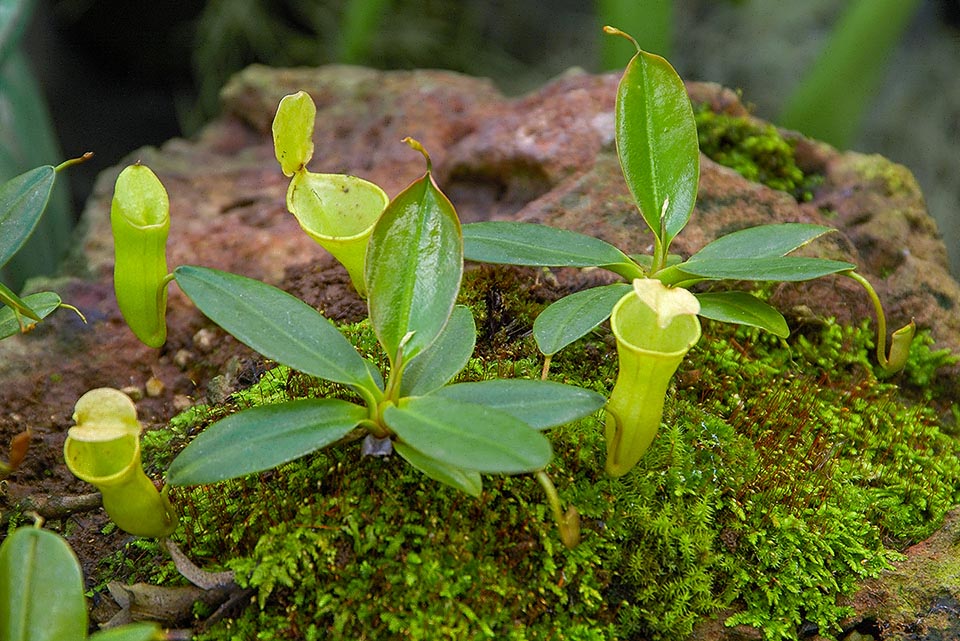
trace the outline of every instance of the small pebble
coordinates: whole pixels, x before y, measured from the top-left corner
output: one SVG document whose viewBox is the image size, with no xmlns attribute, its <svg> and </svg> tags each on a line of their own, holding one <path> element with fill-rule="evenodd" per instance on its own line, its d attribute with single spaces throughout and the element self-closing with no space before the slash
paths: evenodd
<svg viewBox="0 0 960 641">
<path fill-rule="evenodd" d="M 193 337 L 193 343 L 195 347 L 203 353 L 208 353 L 213 349 L 215 340 L 215 331 L 205 328 L 198 331 Z"/>
<path fill-rule="evenodd" d="M 145 389 L 147 396 L 154 398 L 160 396 L 165 390 L 165 385 L 159 378 L 152 376 L 145 382 Z"/>
<path fill-rule="evenodd" d="M 131 400 L 136 401 L 141 400 L 144 396 L 143 389 L 137 386 L 131 385 L 123 387 L 120 391 L 127 395 Z"/>
<path fill-rule="evenodd" d="M 192 398 L 186 395 L 179 394 L 174 396 L 173 401 L 173 406 L 176 411 L 180 412 L 185 410 L 193 406 L 194 402 Z"/>
<path fill-rule="evenodd" d="M 178 366 L 181 370 L 185 370 L 187 367 L 194 359 L 193 353 L 186 349 L 180 349 L 175 354 L 173 358 L 174 364 Z"/>
</svg>

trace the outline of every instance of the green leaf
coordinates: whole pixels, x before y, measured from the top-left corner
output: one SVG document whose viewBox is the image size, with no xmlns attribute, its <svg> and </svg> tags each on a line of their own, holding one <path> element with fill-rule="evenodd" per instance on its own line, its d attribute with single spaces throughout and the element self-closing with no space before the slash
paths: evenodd
<svg viewBox="0 0 960 641">
<path fill-rule="evenodd" d="M 275 154 L 284 175 L 291 177 L 308 163 L 314 153 L 314 144 L 312 138 L 315 125 L 316 107 L 311 97 L 304 90 L 283 97 L 280 102 L 272 126 Z"/>
<path fill-rule="evenodd" d="M 619 83 L 616 101 L 616 143 L 621 166 L 628 186 L 645 220 L 665 248 L 687 223 L 695 203 L 699 176 L 699 151 L 697 131 L 691 104 L 682 81 L 667 61 L 661 57 L 640 50 L 629 63 Z M 661 209 L 669 199 L 662 226 L 666 234 L 661 237 Z"/>
<path fill-rule="evenodd" d="M 87 612 L 83 592 L 84 586 L 80 565 L 66 541 L 53 532 L 33 527 L 21 527 L 9 535 L 0 548 L 0 639 L 7 641 L 69 641 L 86 639 L 87 631 Z"/>
<path fill-rule="evenodd" d="M 188 445 L 171 464 L 167 474 L 167 481 L 173 485 L 192 485 L 212 483 L 270 469 L 326 446 L 342 438 L 367 417 L 367 410 L 363 407 L 337 399 L 302 399 L 279 404 L 254 407 L 229 416 L 209 426 Z"/>
<path fill-rule="evenodd" d="M 715 259 L 747 259 L 781 257 L 822 235 L 837 230 L 825 226 L 801 223 L 785 223 L 752 227 L 728 234 L 713 241 L 691 256 L 690 260 Z"/>
<path fill-rule="evenodd" d="M 204 314 L 243 343 L 270 359 L 307 374 L 332 381 L 375 389 L 365 361 L 331 322 L 307 304 L 282 290 L 250 278 L 203 267 L 181 266 L 174 273 L 179 286 Z"/>
<path fill-rule="evenodd" d="M 593 237 L 545 225 L 517 222 L 493 221 L 466 224 L 463 228 L 465 258 L 479 262 L 548 267 L 587 267 L 619 264 L 636 267 L 628 257 L 613 245 Z"/>
<path fill-rule="evenodd" d="M 541 352 L 548 355 L 554 354 L 569 344 L 584 336 L 608 318 L 616 302 L 632 289 L 629 284 L 616 283 L 585 290 L 569 295 L 555 302 L 540 313 L 534 322 L 533 335 Z"/>
<path fill-rule="evenodd" d="M 0 267 L 6 264 L 26 242 L 34 230 L 42 215 L 49 199 L 55 180 L 55 168 L 48 165 L 35 168 L 17 176 L 0 185 L 0 230 Z"/>
<path fill-rule="evenodd" d="M 33 320 L 37 321 L 41 320 L 37 313 L 32 309 L 30 305 L 5 285 L 0 282 L 0 303 L 24 315 Z"/>
<path fill-rule="evenodd" d="M 115 628 L 111 628 L 99 631 L 90 636 L 90 641 L 160 641 L 169 638 L 162 633 L 160 627 L 155 623 L 141 622 L 137 622 Z"/>
<path fill-rule="evenodd" d="M 427 456 L 406 444 L 397 440 L 393 445 L 394 449 L 410 464 L 430 478 L 455 488 L 475 497 L 479 497 L 482 490 L 482 481 L 479 473 L 471 470 L 464 470 L 447 464 Z"/>
<path fill-rule="evenodd" d="M 761 328 L 783 339 L 789 336 L 790 331 L 785 319 L 780 312 L 763 301 L 748 293 L 731 291 L 727 292 L 703 293 L 695 294 L 700 304 L 700 316 L 718 321 L 746 325 Z"/>
<path fill-rule="evenodd" d="M 45 318 L 59 307 L 62 301 L 57 293 L 49 292 L 40 292 L 23 297 L 21 301 L 34 313 L 35 317 L 30 317 L 35 321 L 39 321 Z M 0 339 L 6 338 L 20 332 L 20 327 L 12 307 L 8 306 L 0 308 Z M 1 291 L 0 293 L 0 302 L 8 304 Z M 21 307 L 19 312 L 24 313 Z M 1 283 L 0 288 L 5 289 Z"/>
<path fill-rule="evenodd" d="M 404 361 L 408 362 L 439 335 L 451 314 L 459 290 L 463 268 L 463 244 L 459 220 L 453 206 L 436 185 L 429 171 L 424 176 L 405 189 L 388 205 L 375 226 L 367 249 L 365 276 L 369 299 L 370 320 L 380 343 L 393 363 L 404 340 Z"/>
<path fill-rule="evenodd" d="M 852 263 L 825 259 L 787 256 L 779 257 L 735 259 L 692 259 L 674 268 L 683 273 L 709 279 L 722 279 L 756 281 L 770 281 L 791 282 L 811 280 L 830 274 L 847 271 L 857 268 Z"/>
<path fill-rule="evenodd" d="M 601 408 L 607 400 L 601 395 L 582 388 L 550 381 L 522 379 L 497 379 L 485 381 L 461 383 L 441 388 L 431 395 L 464 402 L 474 403 L 506 413 L 522 421 L 534 429 L 541 430 L 571 422 L 589 415 Z"/>
<path fill-rule="evenodd" d="M 398 405 L 387 407 L 383 414 L 384 421 L 404 442 L 424 455 L 453 467 L 484 473 L 523 473 L 543 468 L 551 459 L 551 446 L 543 435 L 509 414 L 472 403 L 451 400 L 433 395 L 401 399 Z"/>
<path fill-rule="evenodd" d="M 468 308 L 458 305 L 454 309 L 449 321 L 435 341 L 412 360 L 404 370 L 401 381 L 401 396 L 410 396 L 425 395 L 443 386 L 465 367 L 474 349 L 476 338 L 476 328 L 472 314 Z"/>
</svg>

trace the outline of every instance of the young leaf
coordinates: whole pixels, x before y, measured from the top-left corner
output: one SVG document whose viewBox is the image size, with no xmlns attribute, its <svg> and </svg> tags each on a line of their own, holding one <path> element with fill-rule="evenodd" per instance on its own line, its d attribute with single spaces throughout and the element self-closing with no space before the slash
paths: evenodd
<svg viewBox="0 0 960 641">
<path fill-rule="evenodd" d="M 87 611 L 83 595 L 84 585 L 80 566 L 67 542 L 53 532 L 33 527 L 21 527 L 13 532 L 0 546 L 0 639 L 7 641 L 27 641 L 85 639 L 87 632 Z"/>
<path fill-rule="evenodd" d="M 410 464 L 430 478 L 448 485 L 478 498 L 482 490 L 482 481 L 479 473 L 471 470 L 464 470 L 447 464 L 427 456 L 406 444 L 397 440 L 393 445 L 394 449 Z"/>
<path fill-rule="evenodd" d="M 315 125 L 316 107 L 311 97 L 304 90 L 284 97 L 280 101 L 272 126 L 272 131 L 276 157 L 285 176 L 291 177 L 308 163 L 314 153 L 314 144 L 312 138 Z"/>
<path fill-rule="evenodd" d="M 394 198 L 375 225 L 367 250 L 365 276 L 369 299 L 369 316 L 378 340 L 393 363 L 404 340 L 404 359 L 406 363 L 436 338 L 446 324 L 451 313 L 459 290 L 463 268 L 463 244 L 459 220 L 453 206 L 437 186 L 428 167 L 427 173 Z"/>
<path fill-rule="evenodd" d="M 815 258 L 785 256 L 775 257 L 732 259 L 721 258 L 691 259 L 673 268 L 683 273 L 706 279 L 725 279 L 736 280 L 793 282 L 810 280 L 831 274 L 855 269 L 855 265 L 846 262 Z"/>
<path fill-rule="evenodd" d="M 534 429 L 541 430 L 571 422 L 589 415 L 602 407 L 607 400 L 601 395 L 582 388 L 550 381 L 522 379 L 495 379 L 486 381 L 461 383 L 440 388 L 431 395 L 462 402 L 474 403 L 506 413 L 522 421 Z"/>
<path fill-rule="evenodd" d="M 465 259 L 479 262 L 548 267 L 583 267 L 617 265 L 623 268 L 632 266 L 633 270 L 638 270 L 631 260 L 613 245 L 593 237 L 544 225 L 518 222 L 493 221 L 466 224 L 463 229 Z"/>
<path fill-rule="evenodd" d="M 375 389 L 365 361 L 331 322 L 307 304 L 282 290 L 253 279 L 208 268 L 181 265 L 174 273 L 178 285 L 205 315 L 243 343 L 270 359 L 310 375 L 345 384 Z"/>
<path fill-rule="evenodd" d="M 23 307 L 17 310 L 26 315 L 36 322 L 46 317 L 60 306 L 62 301 L 56 293 L 50 292 L 40 292 L 23 297 L 21 300 L 33 313 L 35 317 L 25 314 Z M 20 332 L 20 326 L 13 307 L 7 306 L 0 308 L 0 339 L 6 338 Z M 0 293 L 0 301 L 9 305 L 5 299 L 1 290 Z M 0 289 L 5 289 L 1 283 Z"/>
<path fill-rule="evenodd" d="M 700 316 L 718 321 L 746 325 L 761 328 L 783 339 L 789 336 L 790 331 L 785 319 L 779 311 L 747 292 L 730 291 L 726 292 L 705 293 L 695 294 L 700 304 Z"/>
<path fill-rule="evenodd" d="M 367 416 L 366 408 L 338 399 L 301 399 L 279 404 L 254 407 L 229 416 L 209 426 L 188 445 L 171 464 L 166 475 L 171 485 L 195 485 L 212 483 L 270 469 L 326 446 L 342 438 Z"/>
<path fill-rule="evenodd" d="M 43 213 L 50 196 L 55 180 L 55 168 L 51 166 L 42 166 L 30 170 L 11 179 L 0 185 L 0 229 L 4 230 L 0 236 L 0 267 L 6 264 L 26 242 L 34 230 Z"/>
<path fill-rule="evenodd" d="M 668 62 L 661 57 L 639 50 L 625 70 L 618 87 L 615 116 L 617 149 L 626 182 L 646 222 L 665 249 L 687 223 L 695 203 L 699 176 L 699 151 L 697 131 L 691 104 L 682 81 Z M 665 212 L 661 215 L 664 202 L 668 202 Z"/>
<path fill-rule="evenodd" d="M 456 401 L 433 395 L 401 399 L 397 405 L 387 407 L 383 413 L 384 421 L 404 442 L 424 455 L 453 467 L 484 473 L 521 473 L 542 469 L 551 459 L 551 446 L 543 435 L 509 414 L 472 403 Z"/>
<path fill-rule="evenodd" d="M 689 260 L 718 259 L 743 259 L 766 258 L 783 256 L 822 235 L 837 230 L 825 226 L 801 223 L 785 223 L 781 224 L 762 225 L 745 229 L 725 235 L 706 245 L 692 256 Z"/>
<path fill-rule="evenodd" d="M 465 367 L 474 349 L 476 338 L 476 328 L 472 314 L 468 308 L 458 305 L 454 309 L 449 321 L 435 341 L 410 362 L 404 371 L 401 383 L 401 396 L 412 396 L 425 395 L 443 386 Z"/>
<path fill-rule="evenodd" d="M 614 304 L 632 288 L 629 284 L 616 283 L 574 293 L 558 300 L 542 311 L 534 321 L 533 334 L 541 353 L 551 355 L 587 334 L 610 316 Z"/>
</svg>

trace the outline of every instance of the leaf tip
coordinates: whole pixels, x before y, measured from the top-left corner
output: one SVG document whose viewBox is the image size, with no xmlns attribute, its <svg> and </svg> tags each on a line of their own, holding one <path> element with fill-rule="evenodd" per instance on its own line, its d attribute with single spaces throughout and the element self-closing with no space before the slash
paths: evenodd
<svg viewBox="0 0 960 641">
<path fill-rule="evenodd" d="M 432 161 L 428 153 L 420 142 L 409 136 L 402 139 L 402 142 L 406 144 L 413 149 L 421 153 L 424 157 L 427 164 L 427 173 L 432 173 Z"/>
<path fill-rule="evenodd" d="M 609 25 L 605 25 L 603 28 L 604 33 L 617 36 L 622 37 L 630 41 L 634 46 L 638 52 L 642 51 L 640 47 L 638 41 L 629 34 L 621 30 Z"/>
</svg>

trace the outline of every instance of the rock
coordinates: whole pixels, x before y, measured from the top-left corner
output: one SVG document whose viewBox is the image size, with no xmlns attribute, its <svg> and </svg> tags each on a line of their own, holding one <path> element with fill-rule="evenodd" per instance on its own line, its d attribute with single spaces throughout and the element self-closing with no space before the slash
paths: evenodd
<svg viewBox="0 0 960 641">
<path fill-rule="evenodd" d="M 960 639 L 960 509 L 956 509 L 946 517 L 943 527 L 926 540 L 906 549 L 903 560 L 897 562 L 892 570 L 884 572 L 880 577 L 866 581 L 849 603 L 857 613 L 855 619 L 860 625 L 869 624 L 879 633 L 879 638 L 891 641 L 911 641 L 925 639 Z"/>
</svg>

